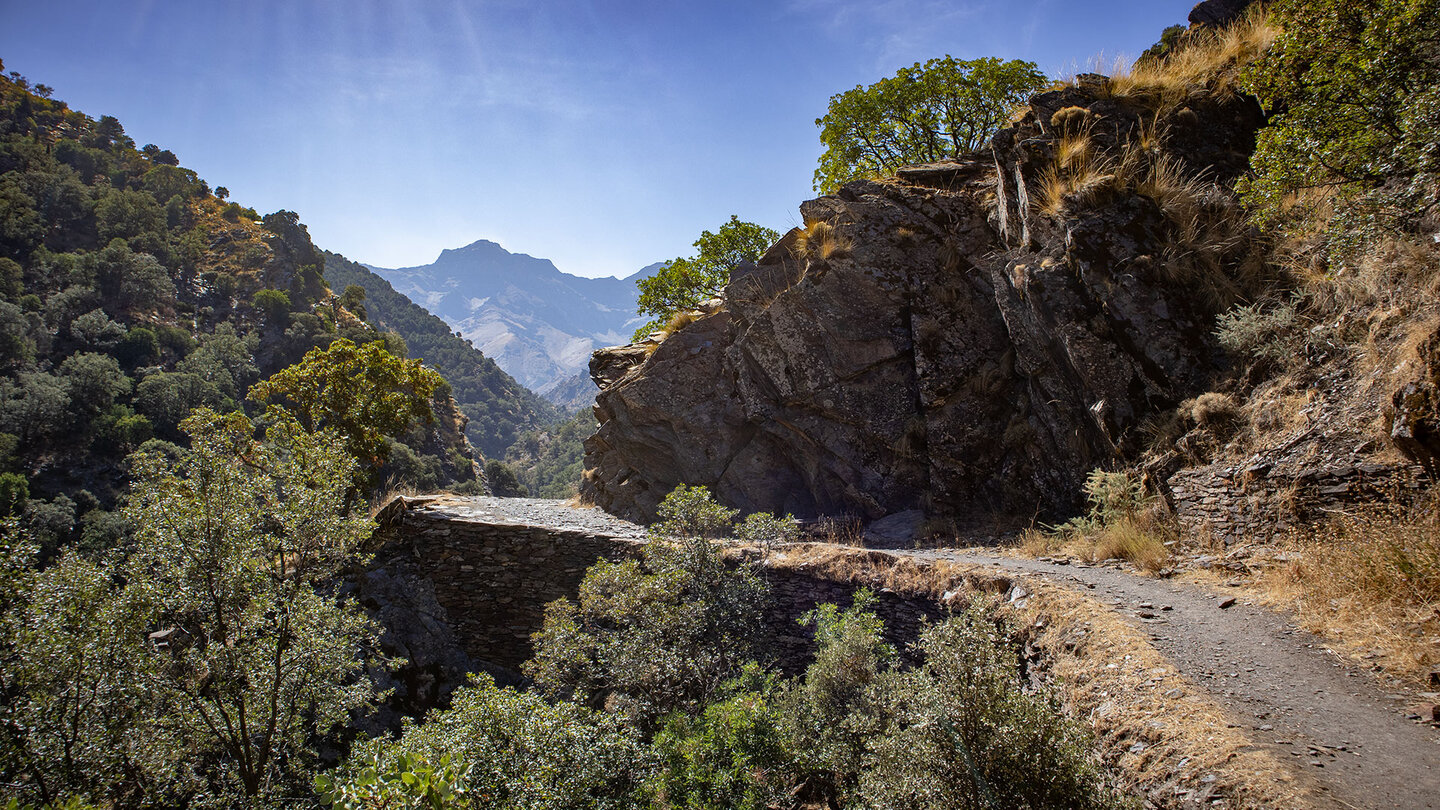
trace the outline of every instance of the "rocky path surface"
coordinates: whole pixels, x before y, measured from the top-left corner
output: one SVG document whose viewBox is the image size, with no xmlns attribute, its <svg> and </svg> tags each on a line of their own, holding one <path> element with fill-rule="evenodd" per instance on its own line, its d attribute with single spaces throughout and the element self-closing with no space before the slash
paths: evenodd
<svg viewBox="0 0 1440 810">
<path fill-rule="evenodd" d="M 1320 639 L 1295 627 L 1285 616 L 1230 596 L 1210 594 L 1198 586 L 1137 575 L 1109 567 L 1016 558 L 982 550 L 893 551 L 912 557 L 994 567 L 1042 576 L 1059 584 L 1084 590 L 1143 630 L 1178 669 L 1205 687 L 1249 729 L 1251 738 L 1306 768 L 1341 806 L 1372 808 L 1440 808 L 1440 734 L 1429 726 L 1406 719 L 1409 695 L 1387 694 L 1372 677 L 1327 650 Z"/>
</svg>

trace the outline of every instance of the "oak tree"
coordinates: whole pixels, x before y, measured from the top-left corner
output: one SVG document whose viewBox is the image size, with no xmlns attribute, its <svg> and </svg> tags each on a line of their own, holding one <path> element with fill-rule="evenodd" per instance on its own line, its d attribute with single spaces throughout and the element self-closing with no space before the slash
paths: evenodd
<svg viewBox="0 0 1440 810">
<path fill-rule="evenodd" d="M 814 176 L 815 189 L 828 194 L 853 177 L 890 173 L 902 166 L 950 159 L 982 148 L 1016 106 L 1047 83 L 1044 75 L 1033 62 L 987 57 L 963 61 L 948 56 L 901 69 L 895 76 L 832 96 L 826 115 L 816 121 L 825 148 Z"/>
</svg>

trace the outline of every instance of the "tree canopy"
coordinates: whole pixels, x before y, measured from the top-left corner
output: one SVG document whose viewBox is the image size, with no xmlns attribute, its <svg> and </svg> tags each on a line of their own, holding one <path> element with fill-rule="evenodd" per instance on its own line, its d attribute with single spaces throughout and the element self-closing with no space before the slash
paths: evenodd
<svg viewBox="0 0 1440 810">
<path fill-rule="evenodd" d="M 731 269 L 743 261 L 756 261 L 780 237 L 776 231 L 750 222 L 741 221 L 733 214 L 716 232 L 705 230 L 693 244 L 697 251 L 694 256 L 677 258 L 669 262 L 652 276 L 639 282 L 640 294 L 636 304 L 638 314 L 655 316 L 655 320 L 637 330 L 636 339 L 640 339 L 678 313 L 697 308 L 702 301 L 720 295 L 728 281 Z"/>
<path fill-rule="evenodd" d="M 427 421 L 433 417 L 430 400 L 443 378 L 422 366 L 421 361 L 403 359 L 388 352 L 383 341 L 373 341 L 362 346 L 341 337 L 325 348 L 311 350 L 300 362 L 269 377 L 252 388 L 248 397 L 257 402 L 281 404 L 309 431 L 331 428 L 344 437 L 347 451 L 363 463 L 378 464 L 385 456 L 385 437 L 397 435 L 406 430 L 415 419 Z"/>
<path fill-rule="evenodd" d="M 1271 110 L 1270 125 L 1259 132 L 1252 164 L 1256 173 L 1246 190 L 1247 199 L 1264 219 L 1273 221 L 1283 212 L 1292 195 L 1317 189 L 1337 191 L 1343 213 L 1355 199 L 1387 184 L 1393 189 L 1387 201 L 1371 195 L 1361 208 L 1393 219 L 1419 215 L 1434 206 L 1434 176 L 1440 169 L 1440 151 L 1435 138 L 1440 115 L 1440 0 L 1382 0 L 1360 4 L 1336 0 L 1281 0 L 1270 11 L 1283 30 L 1265 56 L 1247 71 L 1248 88 Z"/>
<path fill-rule="evenodd" d="M 826 115 L 816 121 L 825 148 L 814 176 L 815 189 L 828 194 L 853 177 L 888 173 L 906 165 L 939 161 L 981 149 L 1019 103 L 1046 84 L 1046 78 L 1033 62 L 987 57 L 961 61 L 948 56 L 901 69 L 896 75 L 831 97 Z"/>
</svg>

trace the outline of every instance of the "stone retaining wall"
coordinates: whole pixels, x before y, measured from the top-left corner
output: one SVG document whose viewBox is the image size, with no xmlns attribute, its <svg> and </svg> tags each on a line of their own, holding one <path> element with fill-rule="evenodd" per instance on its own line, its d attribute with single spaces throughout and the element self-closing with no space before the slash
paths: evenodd
<svg viewBox="0 0 1440 810">
<path fill-rule="evenodd" d="M 400 557 L 407 558 L 412 570 L 433 582 L 437 602 L 446 610 L 449 625 L 469 656 L 514 670 L 531 656 L 530 635 L 542 626 L 545 605 L 561 597 L 574 598 L 587 569 L 599 559 L 618 560 L 638 553 L 640 542 L 579 531 L 537 526 L 490 524 L 457 520 L 413 511 L 402 516 L 373 564 L 379 567 Z"/>
<path fill-rule="evenodd" d="M 1192 532 L 1209 535 L 1227 544 L 1244 540 L 1268 541 L 1300 523 L 1322 519 L 1327 513 L 1381 500 L 1406 502 L 1421 493 L 1425 474 L 1420 465 L 1361 463 L 1304 468 L 1293 473 L 1277 474 L 1264 464 L 1234 465 L 1217 464 L 1180 471 L 1168 480 L 1171 504 L 1182 527 Z"/>
<path fill-rule="evenodd" d="M 561 597 L 575 598 L 586 570 L 599 559 L 618 560 L 637 555 L 644 544 L 633 539 L 562 528 L 467 521 L 419 510 L 388 515 L 386 538 L 371 568 L 404 563 L 407 569 L 433 582 L 435 597 L 459 643 L 473 659 L 515 670 L 533 654 L 530 636 L 542 627 L 545 605 Z M 813 631 L 800 625 L 798 619 L 823 601 L 849 607 L 860 584 L 834 581 L 804 570 L 762 568 L 762 574 L 772 586 L 773 598 L 764 620 L 773 635 L 781 669 L 791 675 L 803 670 L 814 654 Z M 947 611 L 936 600 L 905 596 L 881 589 L 877 611 L 885 621 L 887 638 L 902 649 L 919 636 L 925 618 L 938 619 Z"/>
</svg>

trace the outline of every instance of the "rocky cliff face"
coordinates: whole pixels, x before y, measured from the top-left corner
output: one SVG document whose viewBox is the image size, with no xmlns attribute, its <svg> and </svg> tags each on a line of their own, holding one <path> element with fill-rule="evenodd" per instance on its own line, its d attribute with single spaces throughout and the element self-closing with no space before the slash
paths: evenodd
<svg viewBox="0 0 1440 810">
<path fill-rule="evenodd" d="M 851 182 L 840 193 L 801 205 L 806 228 L 791 231 L 754 266 L 737 268 L 722 300 L 660 344 L 600 350 L 592 360 L 600 428 L 588 442 L 582 493 L 612 513 L 649 521 L 662 497 L 679 483 L 707 485 L 732 506 L 807 516 L 846 514 L 872 519 L 911 510 L 956 522 L 1001 514 L 1052 517 L 1074 510 L 1085 473 L 1136 454 L 1146 418 L 1202 391 L 1225 363 L 1210 334 L 1215 310 L 1239 293 L 1257 264 L 1224 183 L 1244 167 L 1261 113 L 1244 97 L 1197 90 L 1179 101 L 1119 95 L 1106 78 L 1087 75 L 1068 88 L 1036 96 L 1026 116 L 995 136 L 992 152 L 959 162 L 907 168 L 892 180 Z"/>
</svg>

